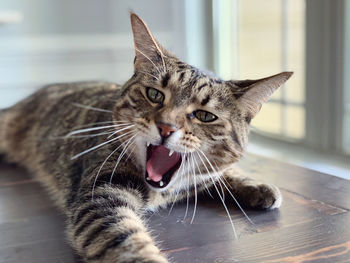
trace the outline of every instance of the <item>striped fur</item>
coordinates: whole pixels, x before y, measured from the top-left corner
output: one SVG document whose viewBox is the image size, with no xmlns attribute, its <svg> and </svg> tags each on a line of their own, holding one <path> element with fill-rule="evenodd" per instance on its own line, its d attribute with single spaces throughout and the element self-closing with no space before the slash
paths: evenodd
<svg viewBox="0 0 350 263">
<path fill-rule="evenodd" d="M 135 15 L 131 14 L 136 54 L 134 75 L 122 86 L 105 82 L 84 82 L 48 85 L 0 114 L 0 152 L 5 153 L 8 160 L 22 165 L 29 169 L 48 190 L 56 204 L 67 216 L 67 236 L 78 254 L 87 262 L 126 262 L 162 263 L 168 261 L 156 245 L 143 219 L 145 214 L 202 191 L 217 191 L 221 199 L 219 188 L 224 191 L 231 191 L 243 203 L 249 206 L 261 208 L 275 208 L 281 204 L 281 195 L 276 187 L 255 182 L 238 176 L 231 165 L 240 159 L 246 147 L 250 121 L 273 92 L 290 77 L 291 73 L 282 73 L 265 79 L 242 81 L 225 81 L 201 71 L 179 60 L 162 47 L 154 38 L 143 21 Z M 181 165 L 172 177 L 168 185 L 162 189 L 151 187 L 145 177 L 147 143 L 155 145 L 162 144 L 182 155 Z M 161 105 L 152 103 L 146 95 L 147 88 L 155 88 L 164 94 L 164 100 Z M 178 129 L 166 139 L 160 136 L 156 123 L 169 123 Z M 193 113 L 199 109 L 216 115 L 217 119 L 212 122 L 201 122 Z"/>
</svg>

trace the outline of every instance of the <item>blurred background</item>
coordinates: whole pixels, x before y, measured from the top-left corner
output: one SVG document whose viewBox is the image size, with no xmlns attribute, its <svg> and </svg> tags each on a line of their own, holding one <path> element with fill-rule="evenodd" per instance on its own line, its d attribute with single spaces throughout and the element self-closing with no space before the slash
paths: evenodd
<svg viewBox="0 0 350 263">
<path fill-rule="evenodd" d="M 86 80 L 107 80 L 119 83 L 125 82 L 132 74 L 134 52 L 129 17 L 130 9 L 140 15 L 147 23 L 157 39 L 181 59 L 197 67 L 213 71 L 225 79 L 251 79 L 265 77 L 283 71 L 294 71 L 293 77 L 271 99 L 252 122 L 253 130 L 248 151 L 350 179 L 350 24 L 350 0 L 166 0 L 73 0 L 1 0 L 0 7 L 0 108 L 11 106 L 43 85 L 50 83 Z"/>
</svg>

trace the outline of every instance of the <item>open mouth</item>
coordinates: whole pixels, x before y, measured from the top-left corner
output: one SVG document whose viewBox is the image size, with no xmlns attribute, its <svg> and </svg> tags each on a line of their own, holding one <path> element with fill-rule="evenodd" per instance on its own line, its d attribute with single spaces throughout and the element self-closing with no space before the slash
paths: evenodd
<svg viewBox="0 0 350 263">
<path fill-rule="evenodd" d="M 149 145 L 147 148 L 147 156 L 146 171 L 145 176 L 147 183 L 156 188 L 164 188 L 168 185 L 177 169 L 180 167 L 182 161 L 181 154 L 170 150 L 162 145 L 157 146 Z"/>
</svg>

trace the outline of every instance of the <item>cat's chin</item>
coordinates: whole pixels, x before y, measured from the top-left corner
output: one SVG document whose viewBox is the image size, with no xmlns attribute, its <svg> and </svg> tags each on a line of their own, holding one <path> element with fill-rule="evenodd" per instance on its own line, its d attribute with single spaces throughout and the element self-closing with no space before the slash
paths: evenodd
<svg viewBox="0 0 350 263">
<path fill-rule="evenodd" d="M 150 144 L 147 148 L 147 154 L 145 174 L 145 179 L 148 185 L 154 190 L 159 191 L 163 191 L 167 189 L 171 184 L 180 167 L 182 162 L 182 158 L 181 154 L 170 149 L 169 149 L 163 145 L 158 145 L 158 146 Z"/>
</svg>

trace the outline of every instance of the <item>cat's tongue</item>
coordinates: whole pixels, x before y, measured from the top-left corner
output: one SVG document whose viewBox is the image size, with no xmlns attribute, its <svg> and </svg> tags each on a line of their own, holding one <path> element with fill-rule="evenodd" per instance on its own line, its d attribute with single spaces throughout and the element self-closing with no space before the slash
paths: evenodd
<svg viewBox="0 0 350 263">
<path fill-rule="evenodd" d="M 149 177 L 152 181 L 157 182 L 161 181 L 162 180 L 162 176 L 173 167 L 175 166 L 180 159 L 180 154 L 176 153 L 173 153 L 171 157 L 169 154 L 170 150 L 165 147 L 161 145 L 159 146 L 153 146 L 151 151 L 149 160 L 147 162 L 146 169 Z"/>
</svg>

